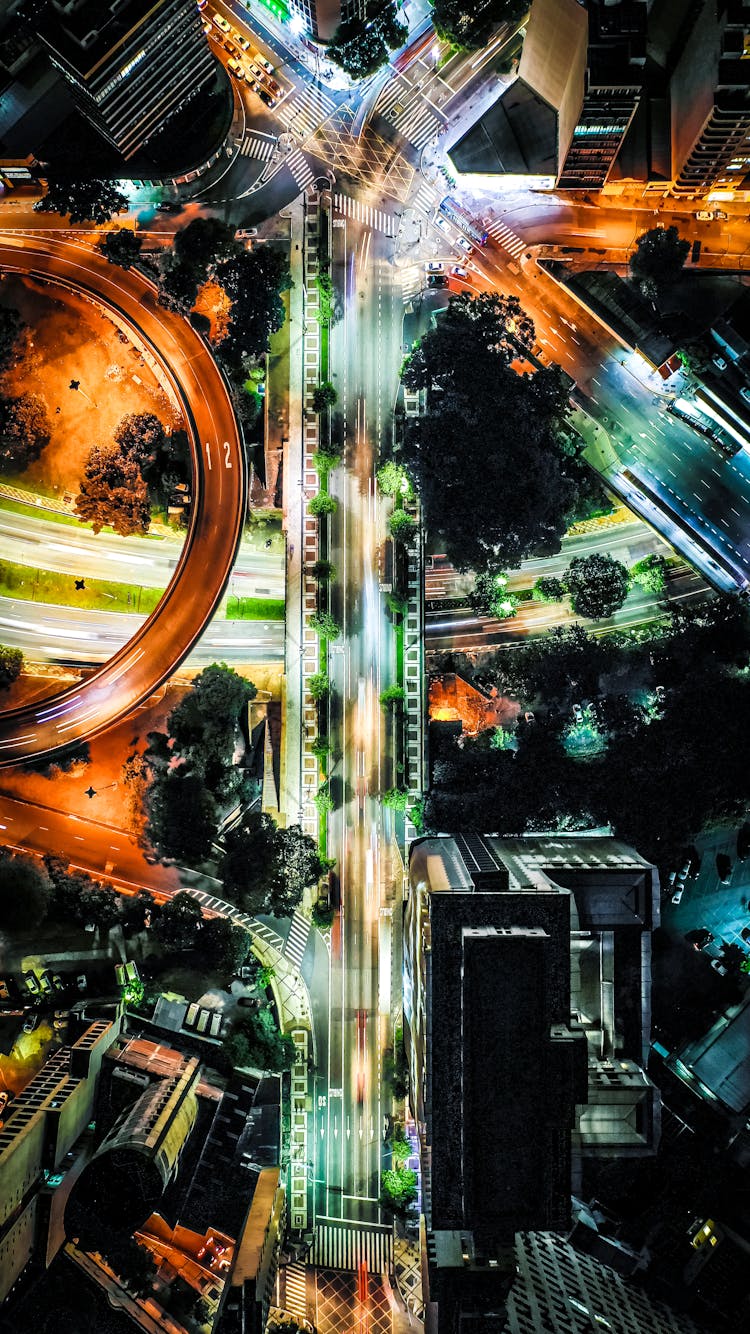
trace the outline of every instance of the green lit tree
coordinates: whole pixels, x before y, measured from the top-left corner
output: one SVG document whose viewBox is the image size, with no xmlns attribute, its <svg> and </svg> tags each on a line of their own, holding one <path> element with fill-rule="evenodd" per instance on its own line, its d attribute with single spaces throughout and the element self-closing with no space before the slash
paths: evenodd
<svg viewBox="0 0 750 1334">
<path fill-rule="evenodd" d="M 314 702 L 318 703 L 326 698 L 330 690 L 330 680 L 326 672 L 319 672 L 311 675 L 308 679 L 308 688 L 310 695 Z"/>
<path fill-rule="evenodd" d="M 8 689 L 18 678 L 21 672 L 23 664 L 23 654 L 20 649 L 0 644 L 0 690 Z"/>
<path fill-rule="evenodd" d="M 406 696 L 405 690 L 401 687 L 397 685 L 391 685 L 382 690 L 379 696 L 379 701 L 382 707 L 388 707 L 392 705 L 399 706 L 405 702 Z"/>
<path fill-rule="evenodd" d="M 316 517 L 333 514 L 337 511 L 338 505 L 337 499 L 326 492 L 321 491 L 310 499 L 307 506 L 309 513 Z"/>
<path fill-rule="evenodd" d="M 495 570 L 478 574 L 468 600 L 473 610 L 479 614 L 493 617 L 498 620 L 507 619 L 516 615 L 519 600 L 507 590 L 508 578 L 506 574 Z"/>
<path fill-rule="evenodd" d="M 310 627 L 320 638 L 328 641 L 332 641 L 338 639 L 341 633 L 341 629 L 338 623 L 335 619 L 329 612 L 320 611 L 312 614 L 309 618 L 308 623 Z"/>
<path fill-rule="evenodd" d="M 417 530 L 417 524 L 413 517 L 401 509 L 395 509 L 391 514 L 388 522 L 389 532 L 396 542 L 406 546 L 412 541 Z"/>
<path fill-rule="evenodd" d="M 337 572 L 334 564 L 328 560 L 320 559 L 314 562 L 311 568 L 311 573 L 318 583 L 325 584 L 332 582 L 336 577 Z"/>
<path fill-rule="evenodd" d="M 433 21 L 438 34 L 455 45 L 471 50 L 478 49 L 485 44 L 493 27 L 499 24 L 513 24 L 526 13 L 527 6 L 523 0 L 434 0 Z"/>
<path fill-rule="evenodd" d="M 664 557 L 657 553 L 651 553 L 632 566 L 630 570 L 631 581 L 641 587 L 647 592 L 659 595 L 663 593 L 666 587 L 667 566 Z"/>
</svg>

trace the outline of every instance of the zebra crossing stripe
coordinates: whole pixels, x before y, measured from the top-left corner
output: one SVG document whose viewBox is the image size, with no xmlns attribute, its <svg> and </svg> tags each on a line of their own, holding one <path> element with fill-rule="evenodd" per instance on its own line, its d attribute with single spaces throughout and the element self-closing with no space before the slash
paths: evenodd
<svg viewBox="0 0 750 1334">
<path fill-rule="evenodd" d="M 309 919 L 295 912 L 293 916 L 289 933 L 284 949 L 285 956 L 289 959 L 299 968 L 304 955 L 311 926 Z"/>
<path fill-rule="evenodd" d="M 280 120 L 301 139 L 311 135 L 335 108 L 335 101 L 316 86 L 305 85 L 304 89 L 290 101 L 285 102 L 279 109 L 278 114 Z"/>
<path fill-rule="evenodd" d="M 314 173 L 308 161 L 300 149 L 296 149 L 284 160 L 291 173 L 301 192 L 314 180 Z"/>
<path fill-rule="evenodd" d="M 402 136 L 419 148 L 424 146 L 440 127 L 440 122 L 430 109 L 418 101 L 394 120 L 395 127 Z"/>
<path fill-rule="evenodd" d="M 334 209 L 344 214 L 370 226 L 390 237 L 396 236 L 396 220 L 390 215 L 385 213 L 380 210 L 344 195 L 336 194 L 333 198 Z"/>
<path fill-rule="evenodd" d="M 497 222 L 488 227 L 488 233 L 492 236 L 516 259 L 525 248 L 526 243 L 501 222 Z"/>
<path fill-rule="evenodd" d="M 246 133 L 239 149 L 240 155 L 260 160 L 267 160 L 272 157 L 276 147 L 277 140 L 274 138 L 270 139 L 251 133 Z"/>
<path fill-rule="evenodd" d="M 306 1267 L 302 1264 L 290 1264 L 285 1267 L 285 1309 L 301 1320 L 306 1320 L 307 1310 Z"/>
<path fill-rule="evenodd" d="M 393 1269 L 392 1232 L 388 1229 L 378 1229 L 333 1222 L 329 1223 L 318 1222 L 310 1260 L 317 1268 L 337 1270 L 356 1271 L 361 1263 L 366 1263 L 369 1272 L 376 1274 L 390 1273 Z"/>
</svg>

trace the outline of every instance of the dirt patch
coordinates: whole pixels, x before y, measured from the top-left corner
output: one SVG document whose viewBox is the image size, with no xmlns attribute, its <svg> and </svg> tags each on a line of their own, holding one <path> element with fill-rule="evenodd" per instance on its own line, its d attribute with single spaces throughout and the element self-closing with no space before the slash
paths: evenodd
<svg viewBox="0 0 750 1334">
<path fill-rule="evenodd" d="M 92 445 L 109 443 L 120 420 L 129 413 L 154 412 L 165 425 L 182 426 L 163 391 L 138 352 L 95 306 L 71 293 L 52 287 L 44 287 L 15 275 L 8 275 L 2 287 L 2 305 L 16 307 L 32 332 L 28 357 L 3 377 L 3 391 L 12 395 L 32 390 L 45 401 L 52 428 L 51 440 L 39 459 L 18 477 L 5 479 L 42 494 L 60 496 L 77 494 L 86 459 Z M 71 382 L 78 382 L 79 389 L 70 389 Z"/>
</svg>

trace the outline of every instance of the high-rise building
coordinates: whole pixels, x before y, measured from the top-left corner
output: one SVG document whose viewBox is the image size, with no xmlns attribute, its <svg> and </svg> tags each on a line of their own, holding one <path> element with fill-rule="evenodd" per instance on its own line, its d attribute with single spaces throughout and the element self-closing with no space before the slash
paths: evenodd
<svg viewBox="0 0 750 1334">
<path fill-rule="evenodd" d="M 40 34 L 52 61 L 66 79 L 78 107 L 105 138 L 127 158 L 132 157 L 191 97 L 214 78 L 216 64 L 203 31 L 195 0 L 51 0 L 40 27 Z"/>
<path fill-rule="evenodd" d="M 650 932 L 659 921 L 659 888 L 655 868 L 611 837 L 503 838 L 472 836 L 424 838 L 412 845 L 409 868 L 410 888 L 404 923 L 404 1032 L 410 1071 L 411 1107 L 420 1137 L 428 1334 L 457 1329 L 472 1316 L 501 1320 L 512 1272 L 514 1236 L 520 1231 L 565 1230 L 570 1222 L 571 1187 L 578 1177 L 582 1154 L 629 1155 L 654 1152 L 659 1136 L 659 1096 L 643 1072 L 650 1032 Z"/>
<path fill-rule="evenodd" d="M 102 1058 L 119 1033 L 120 1017 L 117 1012 L 111 1017 L 92 1021 L 72 1044 L 59 1047 L 6 1111 L 0 1134 L 0 1304 L 28 1265 L 36 1261 L 42 1268 L 50 1264 L 65 1240 L 64 1213 L 70 1187 L 91 1149 L 86 1134 L 94 1109 Z"/>
<path fill-rule="evenodd" d="M 706 0 L 699 6 L 686 6 L 683 27 L 679 35 L 680 54 L 670 80 L 673 193 L 679 196 L 698 196 L 710 190 L 747 189 L 750 181 L 750 4 L 743 0 Z"/>
<path fill-rule="evenodd" d="M 459 173 L 533 177 L 565 189 L 598 189 L 605 183 L 636 111 L 641 94 L 646 53 L 647 0 L 586 0 L 533 0 L 517 78 L 503 92 L 497 101 L 451 150 L 451 158 Z"/>
<path fill-rule="evenodd" d="M 292 14 L 298 18 L 305 29 L 317 42 L 324 43 L 330 41 L 340 23 L 363 15 L 365 10 L 365 0 L 288 0 Z"/>
</svg>

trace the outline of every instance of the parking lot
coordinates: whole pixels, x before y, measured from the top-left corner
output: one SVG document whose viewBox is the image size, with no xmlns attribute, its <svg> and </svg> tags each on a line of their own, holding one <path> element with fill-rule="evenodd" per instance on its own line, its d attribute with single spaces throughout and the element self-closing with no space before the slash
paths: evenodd
<svg viewBox="0 0 750 1334">
<path fill-rule="evenodd" d="M 683 934 L 698 928 L 706 928 L 719 940 L 739 946 L 746 953 L 750 953 L 750 944 L 741 938 L 741 930 L 750 925 L 750 856 L 739 862 L 736 854 L 738 825 L 728 830 L 724 829 L 701 836 L 695 843 L 702 859 L 698 875 L 689 875 L 684 882 L 684 890 L 680 904 L 675 906 L 666 892 L 667 886 L 663 884 L 662 921 L 665 926 Z M 717 853 L 726 853 L 732 863 L 728 884 L 721 883 L 716 866 Z"/>
</svg>

